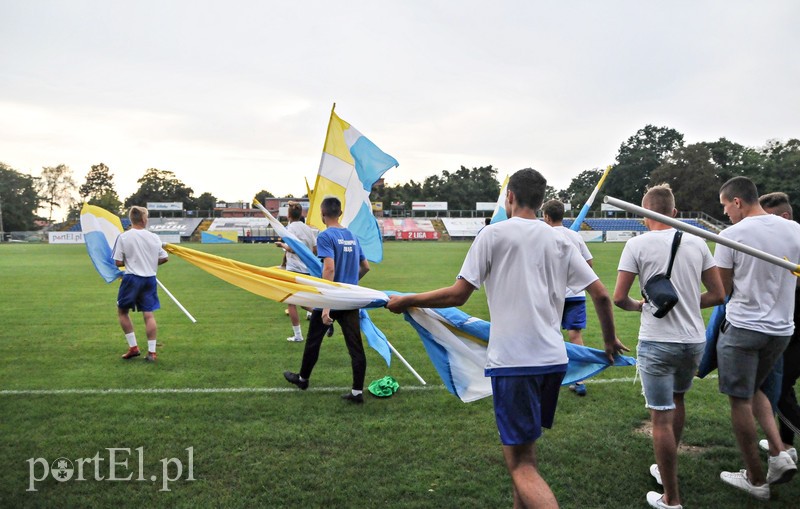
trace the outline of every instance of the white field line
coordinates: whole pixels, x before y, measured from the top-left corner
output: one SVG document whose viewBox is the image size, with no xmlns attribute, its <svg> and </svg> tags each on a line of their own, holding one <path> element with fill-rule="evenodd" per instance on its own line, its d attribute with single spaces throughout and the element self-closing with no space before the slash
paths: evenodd
<svg viewBox="0 0 800 509">
<path fill-rule="evenodd" d="M 248 393 L 277 394 L 283 393 L 298 392 L 298 388 L 292 387 L 279 388 L 271 387 L 240 387 L 238 388 L 153 388 L 149 389 L 125 388 L 93 389 L 38 389 L 0 390 L 0 396 L 14 396 L 23 395 L 27 396 L 42 395 L 122 395 L 137 394 L 149 395 L 156 394 L 207 394 Z M 638 381 L 633 376 L 623 378 L 601 379 L 591 379 L 586 381 L 587 385 L 592 384 L 631 383 Z M 403 392 L 414 391 L 445 390 L 444 385 L 406 385 L 400 388 Z M 351 387 L 318 387 L 309 389 L 308 392 L 330 392 L 347 391 Z M 708 375 L 705 380 L 716 379 L 718 375 Z"/>
</svg>

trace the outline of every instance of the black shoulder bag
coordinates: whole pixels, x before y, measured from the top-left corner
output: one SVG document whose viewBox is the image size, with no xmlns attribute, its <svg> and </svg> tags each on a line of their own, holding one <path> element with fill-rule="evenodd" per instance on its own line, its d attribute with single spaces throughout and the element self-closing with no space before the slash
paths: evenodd
<svg viewBox="0 0 800 509">
<path fill-rule="evenodd" d="M 666 274 L 658 274 L 651 277 L 644 285 L 642 289 L 642 294 L 646 301 L 655 306 L 653 314 L 656 318 L 664 318 L 679 300 L 677 293 L 670 280 L 674 259 L 680 243 L 682 235 L 682 231 L 676 231 L 673 239 L 669 263 Z"/>
</svg>

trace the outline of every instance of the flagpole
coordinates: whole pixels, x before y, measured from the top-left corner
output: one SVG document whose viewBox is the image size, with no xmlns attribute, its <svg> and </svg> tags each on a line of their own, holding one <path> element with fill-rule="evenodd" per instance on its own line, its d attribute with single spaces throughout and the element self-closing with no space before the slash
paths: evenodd
<svg viewBox="0 0 800 509">
<path fill-rule="evenodd" d="M 620 208 L 627 211 L 668 225 L 677 229 L 726 246 L 732 249 L 742 252 L 791 271 L 796 276 L 800 277 L 800 265 L 746 245 L 721 236 L 700 228 L 689 225 L 681 221 L 609 196 L 604 196 L 604 202 Z"/>
<path fill-rule="evenodd" d="M 393 346 L 387 339 L 387 343 L 391 350 L 401 361 L 411 372 L 421 383 L 422 385 L 426 385 L 425 381 L 417 372 Z"/>
<path fill-rule="evenodd" d="M 188 311 L 174 296 L 157 278 L 156 280 L 158 285 L 174 302 L 186 315 L 192 323 L 196 323 L 196 320 Z"/>
<path fill-rule="evenodd" d="M 576 218 L 573 222 L 570 229 L 574 231 L 579 231 L 580 227 L 586 216 L 606 178 L 613 166 L 609 165 L 606 169 L 589 197 Z"/>
</svg>

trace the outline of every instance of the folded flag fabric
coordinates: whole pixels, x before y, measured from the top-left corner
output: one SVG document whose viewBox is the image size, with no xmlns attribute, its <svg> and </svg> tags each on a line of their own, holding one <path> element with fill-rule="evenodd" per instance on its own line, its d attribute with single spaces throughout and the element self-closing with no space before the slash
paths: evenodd
<svg viewBox="0 0 800 509">
<path fill-rule="evenodd" d="M 233 285 L 274 301 L 309 307 L 339 309 L 360 309 L 361 326 L 370 346 L 389 362 L 389 347 L 385 336 L 370 321 L 365 308 L 383 307 L 388 301 L 388 293 L 361 286 L 337 283 L 276 268 L 264 268 L 209 254 L 173 244 L 165 244 L 166 251 Z M 484 370 L 490 326 L 489 322 L 471 316 L 456 308 L 433 309 L 425 308 L 411 308 L 405 314 L 406 320 L 416 329 L 431 360 L 448 390 L 466 403 L 491 395 L 490 379 L 484 376 Z M 610 366 L 603 351 L 566 343 L 567 351 L 570 360 L 564 384 L 591 377 Z M 636 364 L 632 357 L 616 356 L 614 366 L 630 366 Z"/>
<path fill-rule="evenodd" d="M 167 252 L 183 259 L 203 270 L 235 286 L 271 300 L 299 306 L 345 310 L 380 307 L 384 306 L 388 299 L 385 293 L 360 286 L 333 282 L 311 276 L 291 272 L 274 267 L 265 268 L 217 256 L 172 244 L 163 246 Z"/>
<path fill-rule="evenodd" d="M 88 254 L 96 270 L 108 284 L 123 276 L 123 272 L 116 266 L 112 256 L 112 251 L 117 238 L 123 231 L 122 225 L 119 217 L 106 210 L 96 206 L 84 204 L 81 211 L 80 218 L 81 227 Z"/>
<path fill-rule="evenodd" d="M 490 379 L 484 376 L 484 371 L 490 327 L 489 322 L 473 317 L 456 308 L 431 309 L 427 308 L 411 308 L 405 314 L 405 318 L 417 331 L 430 358 L 448 390 L 464 402 L 470 402 L 492 395 Z M 567 372 L 561 384 L 565 385 L 592 377 L 610 366 L 604 351 L 592 348 L 565 343 L 569 360 Z M 617 355 L 613 366 L 635 366 L 635 358 Z"/>
<path fill-rule="evenodd" d="M 399 389 L 399 385 L 397 381 L 389 375 L 382 378 L 371 382 L 368 387 L 368 391 L 376 397 L 390 397 Z"/>
<path fill-rule="evenodd" d="M 319 170 L 310 200 L 307 218 L 308 224 L 317 228 L 321 231 L 327 227 L 321 222 L 320 207 L 322 200 L 332 195 L 341 201 L 343 212 L 341 224 L 348 228 L 358 239 L 362 250 L 369 261 L 379 263 L 383 256 L 381 233 L 373 213 L 369 196 L 373 186 L 388 169 L 399 165 L 396 159 L 382 151 L 373 143 L 351 125 L 338 117 L 332 110 Z"/>
<path fill-rule="evenodd" d="M 726 314 L 726 304 L 720 304 L 714 308 L 708 322 L 706 330 L 706 343 L 703 357 L 699 366 L 697 376 L 702 379 L 712 372 L 717 369 L 717 353 L 716 351 L 717 341 L 721 327 L 724 322 Z"/>
</svg>

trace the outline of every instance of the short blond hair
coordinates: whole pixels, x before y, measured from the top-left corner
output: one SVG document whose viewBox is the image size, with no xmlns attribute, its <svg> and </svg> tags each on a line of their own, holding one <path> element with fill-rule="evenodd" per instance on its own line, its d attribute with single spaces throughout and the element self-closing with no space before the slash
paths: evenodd
<svg viewBox="0 0 800 509">
<path fill-rule="evenodd" d="M 668 183 L 663 183 L 649 188 L 642 199 L 643 207 L 646 202 L 650 206 L 644 207 L 667 216 L 672 216 L 673 211 L 675 208 L 675 201 L 673 193 Z"/>
<path fill-rule="evenodd" d="M 144 207 L 138 206 L 132 206 L 129 211 L 129 218 L 132 224 L 143 225 L 149 214 L 148 210 Z"/>
</svg>

